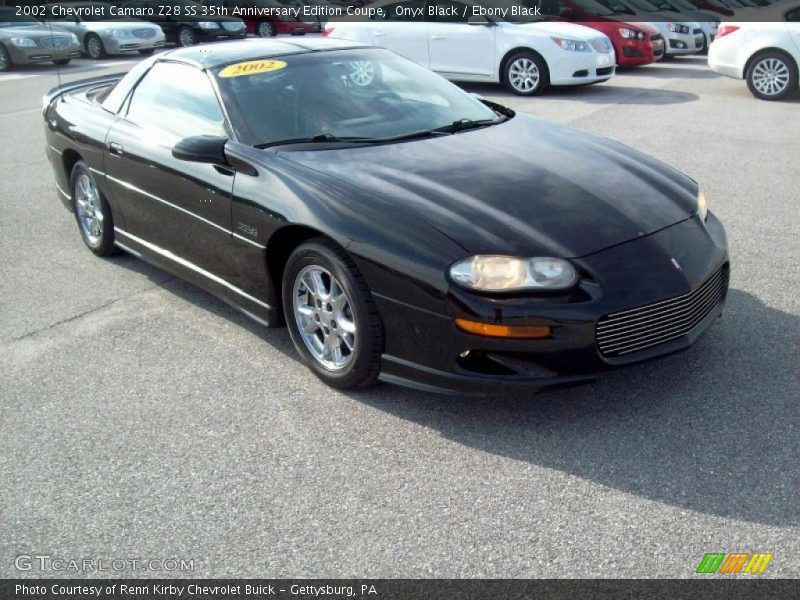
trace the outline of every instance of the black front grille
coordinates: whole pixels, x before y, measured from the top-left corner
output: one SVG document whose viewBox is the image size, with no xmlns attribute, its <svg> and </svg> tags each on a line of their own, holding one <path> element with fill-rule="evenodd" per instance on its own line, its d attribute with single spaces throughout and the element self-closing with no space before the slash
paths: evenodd
<svg viewBox="0 0 800 600">
<path fill-rule="evenodd" d="M 652 42 L 664 39 L 663 38 L 660 34 L 654 34 L 650 36 L 651 43 Z"/>
<path fill-rule="evenodd" d="M 597 342 L 602 355 L 609 358 L 622 356 L 674 340 L 688 333 L 704 319 L 724 297 L 727 281 L 727 270 L 723 266 L 694 291 L 677 297 L 636 308 L 607 315 L 599 320 L 596 329 Z"/>
<path fill-rule="evenodd" d="M 614 67 L 606 67 L 604 68 L 600 68 L 596 69 L 596 74 L 598 77 L 603 76 L 609 75 L 613 73 Z"/>
<path fill-rule="evenodd" d="M 696 35 L 703 34 L 702 29 L 698 28 L 697 28 L 693 30 L 693 34 Z"/>
</svg>

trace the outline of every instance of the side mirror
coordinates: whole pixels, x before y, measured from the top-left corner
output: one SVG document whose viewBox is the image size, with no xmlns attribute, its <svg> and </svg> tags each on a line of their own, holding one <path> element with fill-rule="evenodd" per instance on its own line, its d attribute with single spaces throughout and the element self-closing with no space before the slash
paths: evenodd
<svg viewBox="0 0 800 600">
<path fill-rule="evenodd" d="M 225 146 L 227 142 L 227 138 L 216 136 L 207 136 L 203 135 L 186 138 L 180 141 L 172 148 L 172 156 L 180 160 L 218 165 L 227 165 L 228 163 L 225 154 Z"/>
<path fill-rule="evenodd" d="M 469 25 L 478 26 L 491 26 L 495 24 L 485 17 L 481 16 L 470 16 L 467 22 Z"/>
</svg>

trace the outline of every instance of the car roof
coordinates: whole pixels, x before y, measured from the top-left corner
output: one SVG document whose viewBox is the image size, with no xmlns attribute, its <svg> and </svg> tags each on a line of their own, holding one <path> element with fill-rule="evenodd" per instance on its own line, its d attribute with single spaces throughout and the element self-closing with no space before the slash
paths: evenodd
<svg viewBox="0 0 800 600">
<path fill-rule="evenodd" d="M 296 54 L 345 49 L 369 47 L 368 45 L 355 43 L 343 40 L 320 38 L 310 38 L 306 40 L 291 40 L 249 39 L 216 43 L 177 49 L 159 54 L 157 60 L 165 60 L 181 62 L 205 69 L 218 67 L 238 62 Z"/>
</svg>

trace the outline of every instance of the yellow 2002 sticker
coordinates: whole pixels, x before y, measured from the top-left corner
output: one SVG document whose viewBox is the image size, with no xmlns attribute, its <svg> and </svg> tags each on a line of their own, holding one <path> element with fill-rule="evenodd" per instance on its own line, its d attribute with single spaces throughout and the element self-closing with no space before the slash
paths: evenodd
<svg viewBox="0 0 800 600">
<path fill-rule="evenodd" d="M 278 60 L 258 60 L 239 63 L 226 67 L 220 72 L 219 76 L 225 78 L 256 74 L 283 69 L 287 66 L 286 62 Z"/>
</svg>

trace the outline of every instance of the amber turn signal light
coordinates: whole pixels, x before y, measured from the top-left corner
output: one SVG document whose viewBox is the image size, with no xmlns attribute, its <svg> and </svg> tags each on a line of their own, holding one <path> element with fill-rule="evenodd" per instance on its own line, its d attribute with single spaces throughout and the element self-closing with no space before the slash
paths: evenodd
<svg viewBox="0 0 800 600">
<path fill-rule="evenodd" d="M 511 326 L 490 324 L 472 321 L 460 318 L 456 318 L 454 321 L 457 327 L 464 332 L 488 337 L 526 339 L 546 338 L 550 336 L 552 329 L 548 326 Z"/>
</svg>

